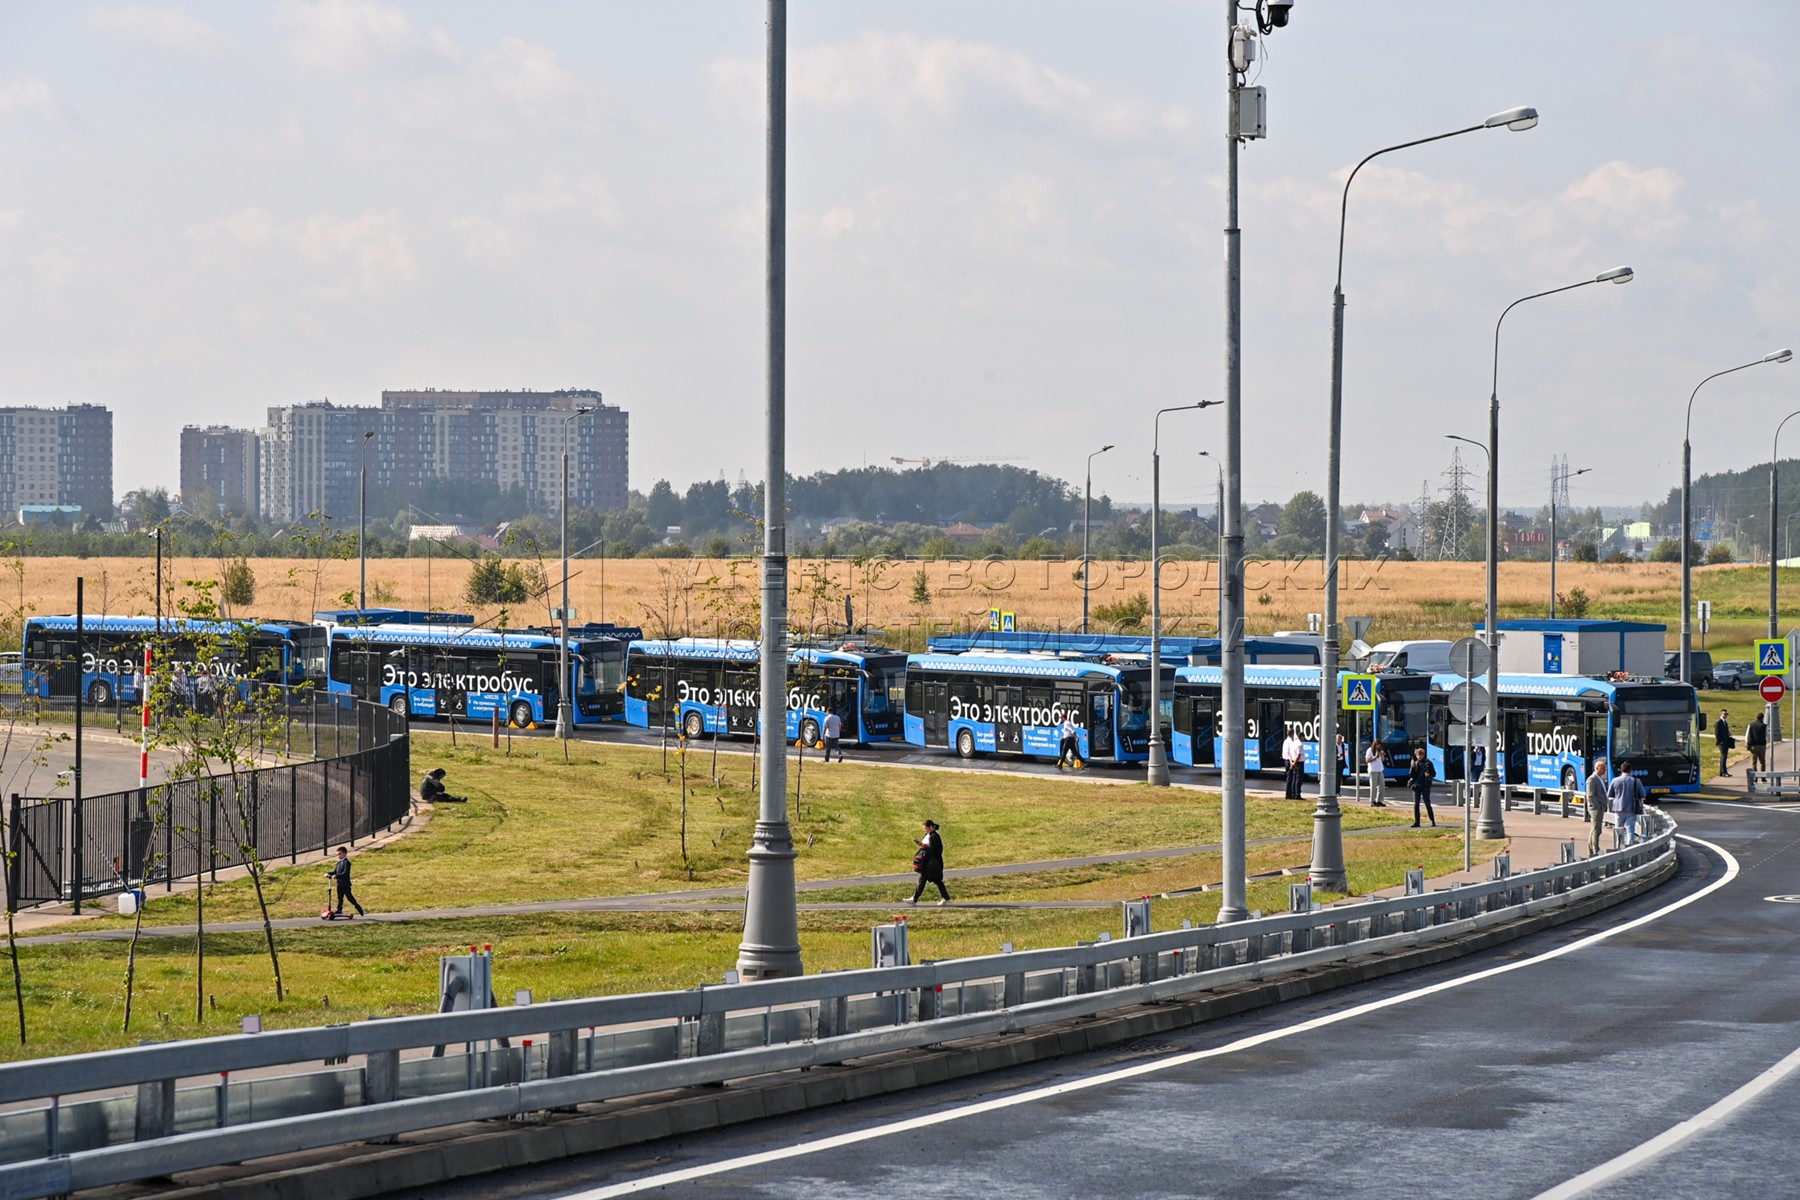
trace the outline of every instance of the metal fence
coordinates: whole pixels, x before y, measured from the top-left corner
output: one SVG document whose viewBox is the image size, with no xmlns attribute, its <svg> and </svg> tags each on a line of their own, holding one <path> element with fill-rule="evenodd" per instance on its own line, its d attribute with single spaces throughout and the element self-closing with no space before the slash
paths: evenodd
<svg viewBox="0 0 1800 1200">
<path fill-rule="evenodd" d="M 829 1064 L 957 1039 L 1015 1033 L 1037 1026 L 1440 940 L 1576 904 L 1668 871 L 1674 854 L 1675 822 L 1652 808 L 1645 841 L 1595 857 L 1510 876 L 1498 859 L 1490 882 L 1218 925 L 1150 932 L 1078 946 L 656 993 L 447 1013 L 163 1044 L 0 1066 L 0 1151 L 0 1197 L 51 1195 L 273 1155 L 377 1139 L 474 1120 L 501 1118 Z M 462 1052 L 426 1056 L 433 1046 Z"/>
<path fill-rule="evenodd" d="M 409 742 L 405 719 L 378 705 L 302 693 L 259 732 L 269 752 L 311 755 L 314 761 L 250 769 L 93 796 L 11 797 L 8 815 L 8 896 L 13 906 L 87 899 L 133 888 L 173 888 L 177 882 L 245 865 L 252 855 L 266 864 L 370 837 L 406 816 L 411 798 Z"/>
</svg>

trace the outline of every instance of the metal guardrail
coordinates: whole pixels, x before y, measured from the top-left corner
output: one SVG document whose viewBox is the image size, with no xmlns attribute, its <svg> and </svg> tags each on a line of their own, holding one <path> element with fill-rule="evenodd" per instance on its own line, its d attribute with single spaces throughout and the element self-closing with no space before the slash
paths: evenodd
<svg viewBox="0 0 1800 1200">
<path fill-rule="evenodd" d="M 1515 875 L 1447 890 L 1060 948 L 694 989 L 420 1016 L 148 1046 L 0 1066 L 0 1105 L 27 1105 L 0 1116 L 0 1198 L 44 1196 L 268 1156 L 814 1066 L 967 1037 L 1020 1032 L 1040 1025 L 1449 937 L 1573 903 L 1656 870 L 1673 851 L 1674 821 L 1650 808 L 1646 841 L 1596 857 Z M 232 1084 L 231 1073 L 314 1063 L 326 1068 Z M 462 1054 L 402 1059 L 404 1054 L 458 1044 Z M 207 1079 L 201 1087 L 177 1088 L 182 1079 Z"/>
<path fill-rule="evenodd" d="M 1783 797 L 1800 795 L 1800 771 L 1764 771 L 1748 770 L 1746 774 L 1746 789 L 1748 795 Z"/>
</svg>

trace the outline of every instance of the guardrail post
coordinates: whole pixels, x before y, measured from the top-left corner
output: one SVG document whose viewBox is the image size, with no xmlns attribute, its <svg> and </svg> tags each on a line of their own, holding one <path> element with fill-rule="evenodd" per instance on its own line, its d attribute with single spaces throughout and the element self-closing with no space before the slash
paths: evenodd
<svg viewBox="0 0 1800 1200">
<path fill-rule="evenodd" d="M 850 1032 L 848 1014 L 849 998 L 845 996 L 823 997 L 818 1001 L 816 1020 L 816 1037 L 823 1038 L 842 1036 Z"/>
<path fill-rule="evenodd" d="M 1539 787 L 1532 788 L 1532 813 L 1535 815 L 1542 815 L 1546 789 Z"/>
<path fill-rule="evenodd" d="M 137 1086 L 134 1110 L 134 1140 L 142 1142 L 168 1137 L 173 1131 L 175 1080 L 169 1079 L 142 1083 Z"/>
<path fill-rule="evenodd" d="M 726 1012 L 720 1011 L 703 1011 L 696 1020 L 695 1047 L 695 1056 L 707 1056 L 719 1053 L 724 1049 Z"/>
<path fill-rule="evenodd" d="M 1021 973 L 1007 974 L 1003 980 L 1002 1007 L 1007 1008 L 1016 1007 L 1024 1002 L 1025 986 L 1025 976 Z"/>
<path fill-rule="evenodd" d="M 547 1047 L 546 1064 L 546 1077 L 559 1078 L 576 1074 L 577 1029 L 551 1030 Z"/>
<path fill-rule="evenodd" d="M 365 1057 L 362 1092 L 362 1103 L 366 1105 L 390 1103 L 398 1098 L 399 1071 L 399 1052 L 395 1050 L 369 1052 Z"/>
</svg>

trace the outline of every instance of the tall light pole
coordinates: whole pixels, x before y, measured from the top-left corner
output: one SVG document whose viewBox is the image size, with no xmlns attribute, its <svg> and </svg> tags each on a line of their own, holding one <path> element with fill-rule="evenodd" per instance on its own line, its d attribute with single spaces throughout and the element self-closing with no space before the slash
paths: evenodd
<svg viewBox="0 0 1800 1200">
<path fill-rule="evenodd" d="M 1632 268 L 1622 265 L 1580 282 L 1530 294 L 1509 304 L 1500 314 L 1495 327 L 1488 435 L 1489 457 L 1485 617 L 1484 626 L 1489 649 L 1488 690 L 1490 705 L 1486 738 L 1486 760 L 1481 780 L 1481 813 L 1476 834 L 1485 839 L 1505 837 L 1499 770 L 1500 746 L 1498 724 L 1499 633 L 1497 627 L 1497 571 L 1499 547 L 1498 475 L 1499 471 L 1499 406 L 1497 390 L 1500 333 L 1505 317 L 1519 305 L 1531 300 L 1603 282 L 1626 284 L 1635 277 Z"/>
<path fill-rule="evenodd" d="M 1111 443 L 1087 455 L 1086 482 L 1084 504 L 1084 522 L 1082 544 L 1082 634 L 1089 633 L 1089 599 L 1091 564 L 1089 556 L 1089 535 L 1091 524 L 1091 475 L 1093 458 L 1114 448 Z"/>
<path fill-rule="evenodd" d="M 1798 410 L 1787 415 L 1776 427 L 1771 454 L 1770 479 L 1769 582 L 1768 637 L 1773 639 L 1778 637 L 1778 560 L 1781 556 L 1777 547 L 1778 494 L 1777 471 L 1780 432 L 1787 422 L 1800 414 Z M 1776 703 L 1767 705 L 1767 723 L 1771 741 L 1781 740 L 1780 705 Z"/>
<path fill-rule="evenodd" d="M 1313 855 L 1308 877 L 1315 886 L 1343 892 L 1348 885 L 1343 855 L 1337 772 L 1325 768 L 1325 754 L 1335 754 L 1339 657 L 1338 578 L 1341 497 L 1343 341 L 1345 299 L 1342 286 L 1347 203 L 1351 184 L 1364 165 L 1387 153 L 1495 127 L 1521 131 L 1537 126 L 1539 118 L 1536 108 L 1520 107 L 1494 114 L 1478 124 L 1380 149 L 1361 160 L 1346 179 L 1341 198 L 1336 280 L 1333 295 L 1331 380 L 1329 418 L 1324 577 L 1324 621 L 1320 691 L 1320 782 L 1314 816 Z"/>
<path fill-rule="evenodd" d="M 1692 642 L 1691 611 L 1691 564 L 1690 560 L 1691 524 L 1691 417 L 1694 400 L 1702 386 L 1711 380 L 1765 363 L 1786 363 L 1792 358 L 1792 349 L 1784 348 L 1767 354 L 1756 360 L 1717 372 L 1702 379 L 1691 394 L 1686 411 L 1682 457 L 1681 522 L 1681 630 L 1679 660 L 1679 678 L 1684 682 L 1691 682 L 1690 665 Z M 1775 620 L 1772 599 L 1771 604 L 1771 630 Z M 1770 476 L 1773 484 L 1773 463 Z"/>
<path fill-rule="evenodd" d="M 787 582 L 785 475 L 785 244 L 786 0 L 767 0 L 766 73 L 767 117 L 766 150 L 766 464 L 764 542 L 761 585 L 760 732 L 764 748 L 759 767 L 759 813 L 750 850 L 744 933 L 737 962 L 740 976 L 750 980 L 803 974 L 798 928 L 795 851 L 786 814 Z"/>
<path fill-rule="evenodd" d="M 1553 474 L 1550 502 L 1550 577 L 1548 617 L 1555 620 L 1557 599 L 1556 580 L 1556 571 L 1559 554 L 1558 529 L 1557 525 L 1559 480 L 1565 480 L 1590 472 L 1593 468 L 1583 468 L 1569 472 L 1564 472 L 1559 475 Z"/>
<path fill-rule="evenodd" d="M 358 539 L 359 557 L 359 612 L 367 611 L 366 582 L 366 451 L 370 441 L 375 435 L 375 431 L 367 431 L 362 436 L 362 440 L 359 444 L 359 535 Z"/>
<path fill-rule="evenodd" d="M 567 741 L 571 737 L 573 716 L 570 695 L 570 668 L 568 655 L 569 629 L 569 560 L 568 551 L 569 453 L 568 445 L 572 422 L 593 411 L 593 406 L 578 406 L 562 419 L 562 480 L 560 526 L 561 586 L 558 693 L 556 720 L 556 737 L 562 741 L 565 761 L 568 755 Z"/>
<path fill-rule="evenodd" d="M 1201 401 L 1191 404 L 1174 406 L 1158 410 L 1153 421 L 1151 552 L 1152 561 L 1150 687 L 1150 726 L 1147 753 L 1147 783 L 1153 786 L 1169 786 L 1170 778 L 1162 737 L 1160 706 L 1161 693 L 1160 670 L 1160 555 L 1159 532 L 1160 502 L 1160 417 L 1169 412 L 1202 409 L 1218 405 L 1220 401 Z"/>
</svg>

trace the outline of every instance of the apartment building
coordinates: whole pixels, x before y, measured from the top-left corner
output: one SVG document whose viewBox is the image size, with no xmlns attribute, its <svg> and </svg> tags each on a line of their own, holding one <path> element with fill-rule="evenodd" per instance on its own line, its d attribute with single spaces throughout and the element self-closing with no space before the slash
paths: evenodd
<svg viewBox="0 0 1800 1200">
<path fill-rule="evenodd" d="M 0 407 L 0 511 L 12 512 L 28 505 L 78 506 L 84 514 L 109 514 L 113 503 L 112 438 L 112 413 L 103 406 L 84 404 L 64 408 Z"/>
<path fill-rule="evenodd" d="M 180 488 L 184 501 L 190 503 L 203 492 L 211 494 L 225 513 L 255 514 L 260 506 L 260 471 L 258 439 L 254 431 L 220 426 L 182 428 L 180 439 Z"/>
</svg>

